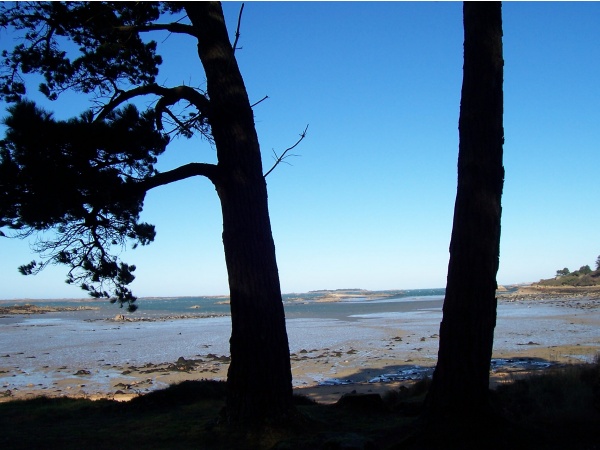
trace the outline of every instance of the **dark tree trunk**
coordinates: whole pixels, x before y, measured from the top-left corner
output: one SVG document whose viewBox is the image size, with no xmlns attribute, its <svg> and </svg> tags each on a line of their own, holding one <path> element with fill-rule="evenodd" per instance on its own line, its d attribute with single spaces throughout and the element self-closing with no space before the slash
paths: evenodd
<svg viewBox="0 0 600 450">
<path fill-rule="evenodd" d="M 497 2 L 465 2 L 463 7 L 464 21 L 464 63 L 459 126 L 458 186 L 455 206 L 446 292 L 440 329 L 440 343 L 437 364 L 426 403 L 428 413 L 437 417 L 448 417 L 459 414 L 485 414 L 489 409 L 489 374 L 496 320 L 496 278 L 499 262 L 501 203 L 504 175 L 502 159 L 503 151 L 503 69 L 501 4 Z"/>
<path fill-rule="evenodd" d="M 292 381 L 287 333 L 268 208 L 266 183 L 263 174 L 260 150 L 249 99 L 228 36 L 220 3 L 195 2 L 186 4 L 186 10 L 198 34 L 198 51 L 207 76 L 207 90 L 211 105 L 209 117 L 218 157 L 218 174 L 214 181 L 221 202 L 223 217 L 223 240 L 230 287 L 232 334 L 230 341 L 231 361 L 228 374 L 227 420 L 232 423 L 249 423 L 281 421 L 289 417 L 292 411 Z"/>
</svg>

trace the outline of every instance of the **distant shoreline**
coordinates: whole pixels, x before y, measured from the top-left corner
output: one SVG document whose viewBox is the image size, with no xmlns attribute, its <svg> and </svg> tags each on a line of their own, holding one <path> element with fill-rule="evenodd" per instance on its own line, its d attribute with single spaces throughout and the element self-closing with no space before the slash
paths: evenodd
<svg viewBox="0 0 600 450">
<path fill-rule="evenodd" d="M 24 315 L 43 314 L 51 312 L 80 311 L 98 310 L 98 307 L 88 306 L 66 307 L 37 306 L 37 305 L 27 304 L 23 305 L 5 306 L 7 307 L 0 306 L 0 316 L 9 315 Z"/>
<path fill-rule="evenodd" d="M 541 300 L 558 299 L 564 300 L 581 299 L 600 299 L 600 286 L 548 286 L 535 284 L 498 286 L 497 294 L 498 300 L 503 301 Z M 323 303 L 350 302 L 363 299 L 367 301 L 383 300 L 406 296 L 410 296 L 411 291 L 419 292 L 428 291 L 443 291 L 443 288 L 430 289 L 408 290 L 392 290 L 372 291 L 360 289 L 343 289 L 310 291 L 306 293 L 298 293 L 284 294 L 284 304 L 305 303 Z M 39 314 L 50 312 L 79 311 L 99 310 L 97 303 L 107 299 L 79 298 L 64 298 L 30 299 L 16 299 L 0 300 L 0 315 Z M 145 300 L 154 300 L 165 301 L 196 298 L 194 296 L 140 297 L 141 304 Z M 224 300 L 218 304 L 227 304 L 230 296 L 224 295 L 216 296 L 198 296 L 197 298 L 214 299 Z M 52 303 L 79 303 L 79 306 L 53 306 Z M 195 314 L 184 314 L 184 318 L 195 316 Z M 94 302 L 96 305 L 86 305 Z"/>
<path fill-rule="evenodd" d="M 600 298 L 600 286 L 544 286 L 546 285 L 530 284 L 523 284 L 499 286 L 497 293 L 498 299 L 542 299 L 551 297 L 560 298 L 575 298 L 579 297 Z M 376 300 L 396 297 L 409 294 L 413 291 L 439 291 L 445 288 L 426 288 L 422 289 L 397 289 L 375 291 L 360 289 L 317 290 L 304 293 L 287 293 L 282 296 L 297 296 L 300 300 L 304 300 L 303 296 L 312 296 L 310 301 L 321 302 L 332 302 L 363 298 L 369 300 Z M 28 298 L 0 299 L 0 305 L 16 305 L 61 302 L 77 303 L 96 302 L 104 300 L 87 297 L 82 298 L 42 298 L 34 299 Z M 230 295 L 204 295 L 188 296 L 157 296 L 139 297 L 138 300 L 156 300 L 165 301 L 177 299 L 200 298 L 228 300 Z"/>
<path fill-rule="evenodd" d="M 302 293 L 297 292 L 283 293 L 282 296 L 302 296 L 320 294 L 320 298 L 353 298 L 357 297 L 376 298 L 392 297 L 412 291 L 419 291 L 422 289 L 396 290 L 387 290 L 375 291 L 352 289 L 353 290 L 343 289 L 336 290 L 321 290 Z M 26 298 L 0 299 L 0 304 L 11 303 L 60 302 L 93 302 L 103 300 L 89 297 L 81 298 Z M 197 298 L 220 299 L 229 299 L 230 297 L 227 293 L 220 295 L 195 295 L 173 296 L 150 296 L 138 297 L 138 300 L 167 300 Z M 429 288 L 421 290 L 438 290 L 444 288 Z"/>
<path fill-rule="evenodd" d="M 556 299 L 572 299 L 579 298 L 600 299 L 600 286 L 559 286 L 528 285 L 519 287 L 515 292 L 499 292 L 497 298 L 509 300 L 526 300 L 524 299 L 534 300 L 539 299 L 539 300 L 555 298 Z"/>
</svg>

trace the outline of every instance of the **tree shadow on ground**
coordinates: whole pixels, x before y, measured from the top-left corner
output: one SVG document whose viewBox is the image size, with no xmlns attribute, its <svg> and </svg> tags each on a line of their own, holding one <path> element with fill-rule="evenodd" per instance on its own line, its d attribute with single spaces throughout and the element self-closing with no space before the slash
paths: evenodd
<svg viewBox="0 0 600 450">
<path fill-rule="evenodd" d="M 420 420 L 421 406 L 427 390 L 427 381 L 413 381 L 411 387 L 400 388 L 385 396 L 348 394 L 332 405 L 319 404 L 301 396 L 295 396 L 295 406 L 299 414 L 288 426 L 264 426 L 257 428 L 231 428 L 219 421 L 219 413 L 225 404 L 225 383 L 213 381 L 189 381 L 141 396 L 127 403 L 104 400 L 94 402 L 86 399 L 48 398 L 0 403 L 0 447 L 15 449 L 46 448 L 77 449 L 95 449 L 117 447 L 124 449 L 146 448 L 151 449 L 293 449 L 496 449 L 517 448 L 540 449 L 594 449 L 600 441 L 600 363 L 552 368 L 499 386 L 492 394 L 492 400 L 501 414 L 493 420 L 456 415 L 449 420 L 427 423 Z M 406 365 L 384 367 L 384 372 L 406 369 Z"/>
<path fill-rule="evenodd" d="M 396 390 L 402 386 L 409 386 L 422 379 L 431 377 L 434 370 L 434 361 L 431 365 L 409 364 L 394 364 L 375 369 L 368 367 L 362 367 L 343 377 L 332 377 L 322 380 L 317 387 L 306 389 L 300 387 L 296 390 L 299 394 L 306 395 L 313 400 L 324 403 L 333 403 L 342 395 L 354 391 L 361 393 L 377 392 L 384 395 L 386 390 Z M 511 358 L 494 358 L 491 363 L 490 370 L 490 386 L 494 388 L 505 383 L 514 381 L 520 378 L 545 371 L 565 367 L 566 365 L 545 359 L 534 357 L 515 357 Z"/>
</svg>

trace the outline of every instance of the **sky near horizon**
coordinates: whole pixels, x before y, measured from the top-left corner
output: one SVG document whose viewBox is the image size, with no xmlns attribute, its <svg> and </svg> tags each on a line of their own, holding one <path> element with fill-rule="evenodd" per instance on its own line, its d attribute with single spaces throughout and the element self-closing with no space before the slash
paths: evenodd
<svg viewBox="0 0 600 450">
<path fill-rule="evenodd" d="M 272 151 L 280 153 L 295 142 L 308 123 L 308 134 L 289 160 L 268 176 L 269 206 L 283 293 L 323 289 L 360 288 L 375 290 L 445 287 L 457 176 L 458 124 L 463 56 L 462 3 L 247 2 L 244 9 L 237 57 L 252 103 L 269 96 L 254 108 L 265 173 L 273 163 Z M 600 209 L 596 203 L 600 162 L 600 2 L 511 2 L 503 4 L 505 168 L 499 284 L 512 284 L 548 278 L 565 266 L 574 271 L 584 264 L 593 267 L 600 252 L 600 242 L 594 231 L 600 222 Z M 215 188 L 205 179 L 190 179 L 149 192 L 141 219 L 156 225 L 157 237 L 151 245 L 122 253 L 123 260 L 138 266 L 132 289 L 137 296 L 184 296 L 228 294 L 228 285 L 221 238 L 222 218 Z M 17 267 L 36 258 L 27 242 L 5 239 L 0 240 L 0 299 L 86 297 L 79 287 L 65 284 L 66 266 L 50 267 L 35 277 L 19 275 Z M 164 61 L 158 81 L 170 85 L 185 83 L 203 87 L 204 75 L 192 40 L 182 36 L 156 37 Z M 173 141 L 156 166 L 162 172 L 192 161 L 216 162 L 214 148 L 198 139 Z M 39 102 L 62 119 L 81 113 L 87 104 L 74 94 L 52 102 Z M 223 4 L 232 42 L 240 2 Z M 12 42 L 0 31 L 0 47 L 8 48 Z M 29 98 L 39 100 L 41 96 L 29 88 Z"/>
</svg>

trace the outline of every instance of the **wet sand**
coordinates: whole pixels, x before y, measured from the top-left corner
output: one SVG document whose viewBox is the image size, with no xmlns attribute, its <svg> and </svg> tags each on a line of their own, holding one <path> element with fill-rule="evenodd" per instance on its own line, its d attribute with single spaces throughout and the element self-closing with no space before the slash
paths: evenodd
<svg viewBox="0 0 600 450">
<path fill-rule="evenodd" d="M 229 318 L 187 319 L 146 323 L 122 323 L 113 320 L 86 322 L 77 319 L 78 312 L 71 312 L 73 320 L 53 317 L 51 313 L 40 316 L 9 316 L 2 319 L 7 326 L 0 337 L 0 402 L 45 395 L 124 400 L 184 380 L 213 379 L 225 380 L 229 361 L 227 346 Z M 288 319 L 288 330 L 295 391 L 321 402 L 333 402 L 346 392 L 384 392 L 430 374 L 436 360 L 441 309 L 432 308 L 406 313 L 365 314 L 348 321 L 328 319 Z M 560 364 L 592 361 L 600 351 L 600 300 L 587 298 L 567 299 L 534 299 L 516 300 L 509 298 L 499 302 L 491 383 L 505 382 L 533 370 L 541 370 Z"/>
</svg>

